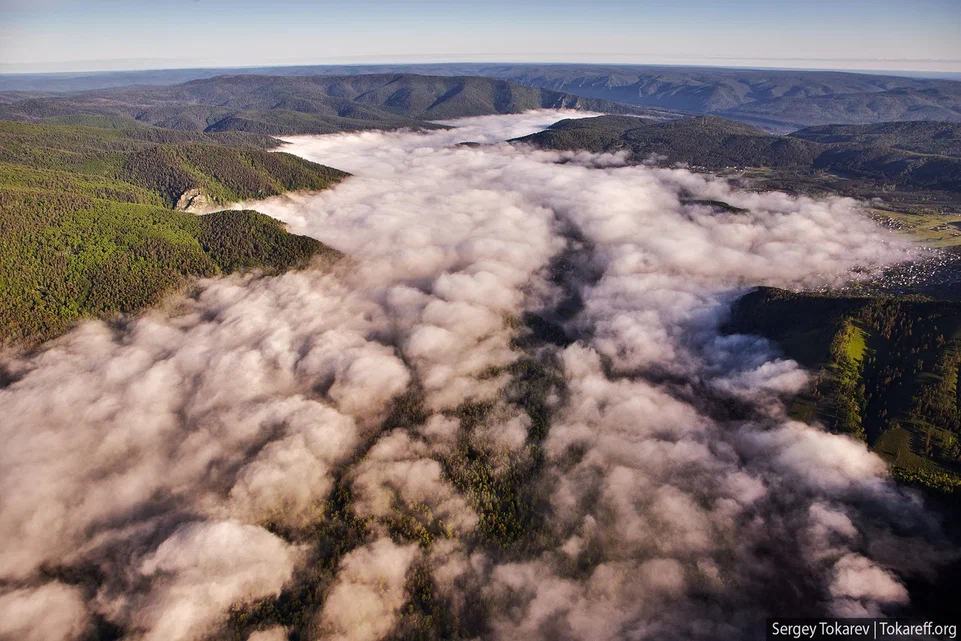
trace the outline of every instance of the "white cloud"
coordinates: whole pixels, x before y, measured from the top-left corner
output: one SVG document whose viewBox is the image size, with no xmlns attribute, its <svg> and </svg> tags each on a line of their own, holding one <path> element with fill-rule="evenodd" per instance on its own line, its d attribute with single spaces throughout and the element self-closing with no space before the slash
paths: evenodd
<svg viewBox="0 0 961 641">
<path fill-rule="evenodd" d="M 35 588 L 25 588 L 8 591 L 0 591 L 0 637 L 25 641 L 72 641 L 81 637 L 89 628 L 89 618 L 83 594 L 80 590 L 57 582 L 50 582 Z"/>
<path fill-rule="evenodd" d="M 392 630 L 399 611 L 405 600 L 404 586 L 407 570 L 418 554 L 416 545 L 398 546 L 386 538 L 381 538 L 370 545 L 350 552 L 341 563 L 338 581 L 327 597 L 318 625 L 319 638 L 340 641 L 377 641 L 383 638 Z"/>
<path fill-rule="evenodd" d="M 292 575 L 298 551 L 259 527 L 231 522 L 191 523 L 180 527 L 154 551 L 139 561 L 134 571 L 149 583 L 150 589 L 143 595 L 122 594 L 103 598 L 107 603 L 107 610 L 115 616 L 121 613 L 133 629 L 143 631 L 143 641 L 192 641 L 204 638 L 219 621 L 230 605 L 277 594 Z"/>
<path fill-rule="evenodd" d="M 0 579 L 36 584 L 43 566 L 97 566 L 110 578 L 86 608 L 147 637 L 193 639 L 220 626 L 228 607 L 277 593 L 301 564 L 299 532 L 321 519 L 336 479 L 352 489 L 356 516 L 371 518 L 372 540 L 346 553 L 315 620 L 317 632 L 336 638 L 372 641 L 389 634 L 405 601 L 406 574 L 420 551 L 385 539 L 381 520 L 401 508 L 423 505 L 449 526 L 453 539 L 439 539 L 423 553 L 443 599 L 462 615 L 481 594 L 496 605 L 482 615 L 499 638 L 656 638 L 669 629 L 695 636 L 738 636 L 779 598 L 776 578 L 795 577 L 832 611 L 880 612 L 905 600 L 900 572 L 928 570 L 938 559 L 936 538 L 927 531 L 905 541 L 875 513 L 897 513 L 923 519 L 923 508 L 888 481 L 883 463 L 860 444 L 786 419 L 782 400 L 807 380 L 795 362 L 778 360 L 765 340 L 718 335 L 732 299 L 751 285 L 826 286 L 905 257 L 905 250 L 856 212 L 853 202 L 737 192 L 722 181 L 683 170 L 620 166 L 621 158 L 535 151 L 506 145 L 457 146 L 462 140 L 492 141 L 533 131 L 561 114 L 542 113 L 469 120 L 457 129 L 425 133 L 377 132 L 294 139 L 287 150 L 356 174 L 330 191 L 270 199 L 253 205 L 351 256 L 329 274 L 313 269 L 274 278 L 235 277 L 204 283 L 176 318 L 152 313 L 120 330 L 89 322 L 35 354 L 6 363 L 18 380 L 0 391 L 6 419 L 0 427 Z M 527 487 L 547 519 L 542 537 L 523 559 L 498 562 L 478 531 L 481 515 L 449 478 L 448 465 L 467 447 L 487 454 L 494 473 L 539 469 Z M 554 415 L 541 452 L 528 441 L 529 417 L 504 403 L 505 367 L 517 361 L 517 320 L 527 312 L 554 318 L 575 342 L 567 347 L 544 345 L 529 354 L 564 379 L 549 401 Z M 397 398 L 409 390 L 423 394 L 424 424 L 380 431 Z M 468 398 L 495 402 L 486 420 L 466 431 L 450 410 Z M 728 201 L 747 214 L 718 213 L 683 201 L 691 196 Z M 584 305 L 571 319 L 556 314 L 558 303 L 574 293 Z M 717 409 L 733 396 L 753 409 L 750 416 L 729 415 Z M 919 551 L 917 568 L 898 561 L 894 542 Z M 296 539 L 289 544 L 260 527 L 270 521 Z M 552 280 L 568 253 L 575 268 Z M 879 546 L 855 534 L 869 528 Z"/>
</svg>

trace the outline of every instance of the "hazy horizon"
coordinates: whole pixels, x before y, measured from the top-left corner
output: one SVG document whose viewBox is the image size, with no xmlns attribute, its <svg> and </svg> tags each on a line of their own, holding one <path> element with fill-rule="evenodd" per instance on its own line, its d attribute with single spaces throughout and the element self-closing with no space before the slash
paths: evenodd
<svg viewBox="0 0 961 641">
<path fill-rule="evenodd" d="M 74 67 L 68 62 L 39 65 L 11 65 L 0 63 L 0 76 L 28 75 L 91 75 L 121 73 L 190 71 L 194 70 L 277 69 L 325 67 L 411 66 L 485 64 L 526 65 L 563 65 L 643 67 L 674 67 L 680 69 L 734 69 L 768 71 L 796 71 L 829 72 L 957 80 L 961 80 L 961 69 L 941 71 L 907 67 L 903 68 L 883 67 L 877 68 L 778 64 L 725 64 L 713 61 L 697 62 L 628 62 L 612 60 L 583 61 L 579 60 L 547 60 L 543 59 L 521 60 L 508 59 L 500 60 L 445 59 L 427 60 L 412 60 L 397 58 L 386 58 L 375 61 L 357 60 L 349 63 L 335 60 L 312 62 L 285 62 L 250 64 L 197 64 L 177 65 L 178 61 L 150 60 L 134 60 L 90 61 L 89 65 Z"/>
<path fill-rule="evenodd" d="M 961 73 L 961 48 L 955 35 L 961 31 L 961 13 L 953 1 L 929 0 L 913 3 L 844 1 L 769 4 L 744 0 L 719 6 L 699 0 L 675 7 L 605 0 L 589 7 L 573 2 L 508 4 L 499 0 L 479 8 L 468 3 L 424 0 L 399 6 L 379 0 L 368 0 L 345 7 L 328 2 L 310 3 L 287 0 L 267 5 L 249 1 L 229 3 L 219 0 L 176 0 L 159 7 L 138 1 L 120 4 L 106 0 L 94 0 L 81 7 L 64 0 L 2 0 L 0 8 L 0 70 L 5 73 L 81 72 L 210 67 L 292 66 L 330 64 L 405 64 L 451 62 L 586 63 L 822 69 L 826 70 Z"/>
</svg>

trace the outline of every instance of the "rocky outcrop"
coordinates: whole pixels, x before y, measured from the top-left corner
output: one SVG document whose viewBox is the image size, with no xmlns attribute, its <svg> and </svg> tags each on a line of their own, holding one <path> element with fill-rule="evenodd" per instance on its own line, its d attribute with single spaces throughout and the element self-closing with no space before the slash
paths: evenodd
<svg viewBox="0 0 961 641">
<path fill-rule="evenodd" d="M 202 213 L 208 210 L 215 205 L 213 200 L 199 188 L 194 188 L 186 191 L 179 197 L 175 205 L 176 210 L 192 213 Z"/>
</svg>

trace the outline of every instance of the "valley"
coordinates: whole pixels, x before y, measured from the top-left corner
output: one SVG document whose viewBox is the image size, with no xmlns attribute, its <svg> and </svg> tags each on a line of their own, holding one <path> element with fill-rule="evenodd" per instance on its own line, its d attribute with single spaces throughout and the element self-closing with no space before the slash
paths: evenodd
<svg viewBox="0 0 961 641">
<path fill-rule="evenodd" d="M 656 122 L 613 116 L 558 122 L 544 131 L 513 141 L 545 149 L 620 154 L 628 163 L 667 167 L 680 166 L 724 176 L 740 188 L 761 191 L 774 190 L 820 198 L 834 194 L 866 201 L 864 215 L 923 246 L 937 249 L 932 258 L 918 257 L 916 266 L 895 269 L 852 288 L 811 293 L 759 289 L 738 301 L 728 331 L 760 335 L 775 341 L 787 356 L 817 373 L 812 385 L 791 407 L 794 416 L 864 440 L 890 463 L 897 477 L 949 494 L 961 485 L 955 445 L 961 434 L 944 412 L 956 405 L 957 380 L 952 366 L 959 353 L 954 320 L 961 278 L 961 261 L 956 251 L 961 242 L 956 223 L 961 215 L 960 126 L 941 122 L 892 122 L 879 125 L 836 125 L 803 129 L 781 137 L 744 124 L 708 117 Z M 739 214 L 725 202 L 707 203 L 719 216 Z"/>
<path fill-rule="evenodd" d="M 32 93 L 86 91 L 133 85 L 170 85 L 228 75 L 308 76 L 313 77 L 387 75 L 451 77 L 481 77 L 540 90 L 656 110 L 680 112 L 690 115 L 709 114 L 736 120 L 784 133 L 808 126 L 838 124 L 875 124 L 888 121 L 961 121 L 961 90 L 956 80 L 820 70 L 761 69 L 649 65 L 525 64 L 442 63 L 420 64 L 268 66 L 250 68 L 184 69 L 95 73 L 0 75 L 0 91 Z M 15 94 L 5 99 L 0 92 L 0 100 L 17 99 Z M 624 113 L 621 107 L 608 113 Z"/>
<path fill-rule="evenodd" d="M 961 551 L 961 17 L 958 0 L 596 2 L 197 0 L 0 0 L 0 641 L 774 641 L 876 632 L 892 641 L 956 639 Z"/>
<path fill-rule="evenodd" d="M 642 622 L 658 638 L 749 638 L 771 611 L 813 616 L 842 611 L 933 617 L 952 612 L 961 478 L 961 296 L 959 287 L 961 127 L 950 121 L 818 126 L 781 135 L 738 121 L 476 78 L 375 75 L 276 76 L 240 74 L 154 87 L 99 88 L 73 94 L 14 96 L 0 110 L 0 401 L 15 419 L 0 426 L 0 535 L 16 553 L 0 553 L 0 594 L 58 603 L 79 622 L 76 639 L 340 639 L 375 623 L 373 639 L 624 638 Z M 545 620 L 541 590 L 556 594 Z"/>
</svg>

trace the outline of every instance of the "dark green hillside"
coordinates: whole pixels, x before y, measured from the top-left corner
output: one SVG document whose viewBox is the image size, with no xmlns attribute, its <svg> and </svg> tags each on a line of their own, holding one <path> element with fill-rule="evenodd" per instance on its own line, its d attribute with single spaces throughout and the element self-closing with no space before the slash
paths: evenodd
<svg viewBox="0 0 961 641">
<path fill-rule="evenodd" d="M 813 164 L 813 169 L 829 172 L 848 179 L 865 179 L 877 181 L 880 191 L 889 191 L 892 187 L 901 189 L 936 190 L 961 193 L 961 158 L 922 154 L 881 147 L 860 147 L 855 144 L 845 144 L 830 147 L 817 157 Z"/>
<path fill-rule="evenodd" d="M 130 154 L 124 158 L 120 174 L 129 177 L 129 181 L 161 195 L 166 205 L 173 206 L 184 193 L 192 189 L 200 189 L 215 202 L 222 203 L 244 199 L 271 196 L 293 190 L 323 190 L 339 180 L 346 174 L 285 153 L 271 153 L 257 149 L 239 149 L 214 145 L 195 144 L 191 145 L 158 145 Z"/>
<path fill-rule="evenodd" d="M 886 298 L 830 296 L 762 288 L 745 296 L 736 306 L 728 330 L 732 332 L 760 334 L 777 342 L 788 357 L 796 360 L 817 373 L 812 387 L 795 402 L 792 411 L 798 419 L 821 422 L 830 429 L 865 439 L 873 450 L 889 460 L 899 477 L 947 491 L 961 486 L 961 389 L 957 385 L 961 353 L 961 303 L 915 299 L 907 297 Z"/>
<path fill-rule="evenodd" d="M 731 111 L 717 110 L 718 115 L 734 117 L 744 120 L 755 118 L 766 122 L 805 126 L 826 123 L 852 124 L 904 120 L 961 121 L 961 82 L 942 82 L 937 85 L 919 89 L 901 87 L 887 90 L 812 97 L 784 96 L 761 102 L 742 105 Z"/>
<path fill-rule="evenodd" d="M 829 144 L 852 143 L 864 146 L 884 147 L 919 153 L 961 157 L 961 123 L 921 121 L 891 122 L 868 125 L 825 125 L 806 128 L 793 132 L 789 136 L 816 142 Z"/>
<path fill-rule="evenodd" d="M 827 150 L 816 159 L 814 167 L 849 177 L 874 179 L 902 187 L 961 192 L 961 122 L 891 122 L 872 125 L 831 125 L 807 128 L 793 133 L 789 136 L 827 145 Z"/>
<path fill-rule="evenodd" d="M 717 171 L 742 180 L 744 187 L 774 189 L 809 195 L 837 194 L 866 199 L 882 198 L 883 207 L 897 211 L 939 212 L 961 210 L 961 157 L 952 155 L 958 146 L 956 137 L 961 127 L 952 123 L 898 122 L 875 126 L 832 126 L 807 129 L 790 136 L 773 135 L 749 125 L 712 116 L 679 119 L 663 122 L 631 117 L 605 116 L 558 122 L 549 129 L 514 141 L 556 150 L 627 151 L 629 162 L 685 163 L 693 167 Z"/>
<path fill-rule="evenodd" d="M 277 273 L 306 266 L 318 253 L 328 259 L 338 258 L 341 254 L 309 237 L 289 234 L 281 221 L 251 210 L 217 212 L 195 218 L 200 227 L 196 238 L 208 258 L 223 272 L 258 269 L 268 273 Z"/>
<path fill-rule="evenodd" d="M 296 189 L 325 189 L 346 174 L 282 153 L 269 153 L 262 148 L 276 142 L 260 136 L 199 134 L 141 127 L 112 129 L 0 122 L 0 344 L 37 341 L 58 335 L 79 318 L 137 312 L 198 277 L 249 269 L 277 272 L 305 265 L 315 255 L 337 256 L 335 251 L 312 239 L 288 234 L 279 222 L 255 212 L 222 212 L 202 217 L 171 209 L 186 191 L 194 190 L 212 203 L 269 195 Z"/>
<path fill-rule="evenodd" d="M 69 74 L 20 74 L 0 75 L 0 91 L 11 92 L 0 96 L 0 103 L 34 97 L 27 92 L 92 90 L 133 85 L 168 85 L 223 75 L 322 76 L 413 74 L 436 76 L 480 76 L 582 97 L 691 113 L 719 115 L 782 130 L 829 123 L 873 123 L 896 120 L 961 121 L 961 83 L 953 80 L 827 71 L 631 65 L 571 64 L 450 63 L 407 65 L 359 65 L 213 69 L 190 69 Z"/>
<path fill-rule="evenodd" d="M 500 80 L 472 77 L 437 77 L 402 74 L 378 74 L 374 75 L 293 77 L 250 75 L 219 76 L 166 87 L 136 86 L 66 95 L 36 96 L 0 103 L 0 119 L 36 122 L 121 123 L 131 121 L 175 130 L 217 132 L 238 131 L 272 135 L 317 133 L 374 128 L 437 127 L 428 121 L 494 114 L 518 113 L 537 108 L 573 108 L 614 113 L 676 115 L 659 110 L 582 97 L 539 88 L 525 87 Z"/>
<path fill-rule="evenodd" d="M 585 150 L 597 153 L 622 149 L 621 138 L 627 131 L 649 124 L 641 119 L 628 116 L 600 116 L 592 118 L 560 120 L 543 131 L 516 139 L 512 142 L 531 144 L 545 149 L 564 150 Z"/>
<path fill-rule="evenodd" d="M 134 201 L 173 206 L 186 191 L 199 189 L 215 202 L 220 203 L 279 194 L 291 190 L 321 190 L 342 179 L 347 174 L 285 153 L 269 153 L 264 149 L 279 144 L 276 140 L 263 136 L 237 133 L 207 134 L 143 127 L 112 129 L 4 122 L 0 121 L 0 172 L 8 178 L 1 184 L 35 185 L 44 184 L 51 188 L 57 180 L 64 181 L 64 187 L 88 196 L 109 197 L 106 193 L 85 191 L 87 183 L 129 191 L 136 186 L 152 195 L 139 192 Z"/>
<path fill-rule="evenodd" d="M 201 217 L 156 206 L 121 202 L 46 191 L 0 189 L 0 343 L 41 340 L 61 333 L 80 317 L 138 312 L 194 278 L 253 268 L 276 272 L 305 265 L 315 254 L 337 254 L 314 239 L 288 234 L 278 222 L 255 212 L 223 212 Z"/>
<path fill-rule="evenodd" d="M 606 151 L 627 150 L 633 162 L 643 162 L 653 155 L 667 157 L 671 163 L 682 162 L 690 165 L 716 169 L 735 166 L 788 167 L 811 165 L 820 147 L 806 141 L 770 135 L 761 129 L 730 120 L 709 116 L 658 122 L 640 118 L 602 116 L 594 118 L 562 121 L 549 129 L 517 140 L 552 149 Z"/>
</svg>

